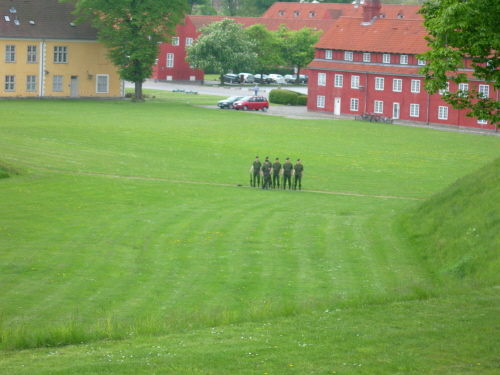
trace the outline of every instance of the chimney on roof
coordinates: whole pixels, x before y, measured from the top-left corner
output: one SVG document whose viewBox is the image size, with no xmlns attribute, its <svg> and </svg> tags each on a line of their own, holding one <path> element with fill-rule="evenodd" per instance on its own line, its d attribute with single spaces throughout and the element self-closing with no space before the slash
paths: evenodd
<svg viewBox="0 0 500 375">
<path fill-rule="evenodd" d="M 363 24 L 372 23 L 375 17 L 379 17 L 380 15 L 381 5 L 380 0 L 366 0 L 364 4 L 363 5 Z"/>
</svg>

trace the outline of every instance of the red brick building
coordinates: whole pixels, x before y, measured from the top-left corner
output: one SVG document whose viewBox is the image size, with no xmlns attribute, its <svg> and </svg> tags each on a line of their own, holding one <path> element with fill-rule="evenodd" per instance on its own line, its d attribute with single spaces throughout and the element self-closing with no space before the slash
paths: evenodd
<svg viewBox="0 0 500 375">
<path fill-rule="evenodd" d="M 416 55 L 427 51 L 426 32 L 421 15 L 417 14 L 419 6 L 387 5 L 381 6 L 379 0 L 367 0 L 363 6 L 358 8 L 363 10 L 352 16 L 340 16 L 316 46 L 315 58 L 309 66 L 308 103 L 308 110 L 331 112 L 335 115 L 348 115 L 353 116 L 367 113 L 385 116 L 401 121 L 416 122 L 482 128 L 494 128 L 490 123 L 475 118 L 464 117 L 466 110 L 456 110 L 443 101 L 440 94 L 429 95 L 423 88 L 423 76 L 419 74 L 419 70 L 426 62 L 417 59 Z M 471 74 L 473 69 L 465 69 L 470 77 L 469 83 L 461 89 L 476 87 L 483 93 L 498 100 L 498 92 L 490 85 L 474 79 Z M 458 90 L 458 85 L 451 82 L 448 87 L 450 91 Z M 470 67 L 470 61 L 465 64 Z"/>
<path fill-rule="evenodd" d="M 268 30 L 275 31 L 283 24 L 288 28 L 292 30 L 299 30 L 304 27 L 308 27 L 317 30 L 326 31 L 333 25 L 335 21 L 331 19 L 322 19 L 318 17 L 311 19 L 286 19 L 259 17 L 234 17 L 212 16 L 196 16 L 190 15 L 185 17 L 184 25 L 177 25 L 177 32 L 171 44 L 165 43 L 161 45 L 161 50 L 153 77 L 157 79 L 170 81 L 181 80 L 199 81 L 203 79 L 203 71 L 196 69 L 190 67 L 186 60 L 186 47 L 192 44 L 200 34 L 198 30 L 205 25 L 228 18 L 233 19 L 244 26 L 246 28 L 256 24 L 264 24 Z"/>
</svg>

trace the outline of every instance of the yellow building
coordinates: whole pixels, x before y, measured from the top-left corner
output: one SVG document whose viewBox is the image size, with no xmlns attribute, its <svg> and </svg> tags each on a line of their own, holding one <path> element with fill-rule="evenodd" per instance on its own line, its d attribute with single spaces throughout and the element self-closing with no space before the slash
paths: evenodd
<svg viewBox="0 0 500 375">
<path fill-rule="evenodd" d="M 75 16 L 71 14 L 74 10 L 74 3 L 60 3 L 56 0 L 0 0 L 0 78 L 3 82 L 0 92 L 1 98 L 26 97 L 62 97 L 81 98 L 98 97 L 115 98 L 124 96 L 124 85 L 116 72 L 116 68 L 106 57 L 106 48 L 97 39 L 97 31 L 88 23 L 74 24 Z"/>
</svg>

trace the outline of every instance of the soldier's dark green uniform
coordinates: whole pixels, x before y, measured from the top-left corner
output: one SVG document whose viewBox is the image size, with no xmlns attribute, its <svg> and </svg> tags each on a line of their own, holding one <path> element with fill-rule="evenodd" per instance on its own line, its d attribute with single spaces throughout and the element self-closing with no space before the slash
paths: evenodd
<svg viewBox="0 0 500 375">
<path fill-rule="evenodd" d="M 267 161 L 271 167 L 271 162 L 269 161 L 269 157 L 266 157 L 265 159 L 265 163 L 264 161 L 263 166 Z M 265 182 L 263 178 L 262 182 L 262 186 L 264 186 L 264 182 Z"/>
<path fill-rule="evenodd" d="M 300 162 L 300 158 L 299 160 L 298 158 L 297 163 L 294 167 L 294 172 L 295 170 L 294 177 L 294 190 L 296 190 L 297 186 L 297 182 L 299 186 L 299 190 L 301 190 L 301 181 L 303 173 L 304 168 L 302 164 Z"/>
<path fill-rule="evenodd" d="M 281 164 L 279 161 L 279 158 L 276 158 L 275 164 L 274 162 L 272 166 L 273 171 L 272 176 L 272 187 L 275 188 L 277 187 L 278 189 L 280 186 L 280 176 L 279 176 L 282 165 Z"/>
<path fill-rule="evenodd" d="M 269 186 L 271 182 L 271 174 L 272 168 L 268 160 L 266 160 L 266 161 L 262 167 L 263 181 L 262 189 L 264 189 L 268 190 Z"/>
<path fill-rule="evenodd" d="M 258 155 L 252 165 L 253 169 L 253 187 L 257 186 L 256 185 L 256 182 L 258 179 L 258 183 L 257 184 L 260 185 L 260 179 L 261 163 L 258 159 Z"/>
<path fill-rule="evenodd" d="M 283 173 L 284 171 L 283 178 L 283 189 L 286 189 L 287 182 L 288 180 L 289 189 L 291 189 L 292 188 L 291 183 L 291 178 L 293 167 L 293 165 L 289 162 L 289 158 L 287 158 L 285 163 L 283 165 Z"/>
</svg>

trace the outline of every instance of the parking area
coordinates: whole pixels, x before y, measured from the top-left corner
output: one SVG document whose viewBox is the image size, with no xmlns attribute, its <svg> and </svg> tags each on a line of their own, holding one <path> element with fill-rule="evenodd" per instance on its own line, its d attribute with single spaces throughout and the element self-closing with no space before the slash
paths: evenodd
<svg viewBox="0 0 500 375">
<path fill-rule="evenodd" d="M 178 89 L 189 91 L 196 91 L 201 94 L 224 96 L 241 96 L 253 95 L 253 88 L 256 84 L 246 84 L 242 85 L 238 84 L 226 84 L 222 87 L 218 81 L 207 81 L 202 84 L 195 82 L 181 81 L 183 82 L 161 81 L 147 80 L 145 81 L 142 88 L 163 90 L 170 91 Z M 272 89 L 277 89 L 279 85 L 259 84 L 259 95 L 267 97 Z M 307 95 L 308 89 L 306 85 L 300 86 L 282 85 L 282 88 L 287 88 Z M 130 82 L 126 82 L 126 88 L 133 88 L 134 84 Z"/>
</svg>

